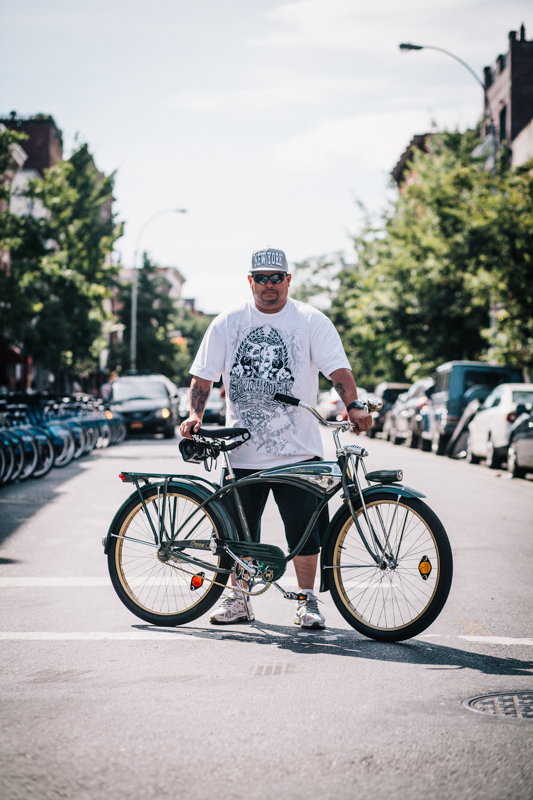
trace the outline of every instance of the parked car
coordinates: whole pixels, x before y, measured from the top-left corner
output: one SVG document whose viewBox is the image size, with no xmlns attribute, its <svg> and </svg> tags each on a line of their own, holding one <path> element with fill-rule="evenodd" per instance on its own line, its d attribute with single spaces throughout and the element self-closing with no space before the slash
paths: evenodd
<svg viewBox="0 0 533 800">
<path fill-rule="evenodd" d="M 533 383 L 507 383 L 500 385 L 489 394 L 482 406 L 469 424 L 467 448 L 467 459 L 472 463 L 477 463 L 484 458 L 490 468 L 497 469 L 506 461 L 512 427 L 517 419 L 517 410 L 520 405 L 525 409 L 533 407 Z"/>
<path fill-rule="evenodd" d="M 400 394 L 389 412 L 387 424 L 387 437 L 395 444 L 407 443 L 412 448 L 418 447 L 422 430 L 423 422 L 421 410 L 428 400 L 428 396 L 434 385 L 433 378 L 424 378 L 416 381 L 407 392 Z"/>
<path fill-rule="evenodd" d="M 514 478 L 524 478 L 528 472 L 533 472 L 533 414 L 520 414 L 520 415 L 512 427 L 510 435 L 510 440 L 507 457 L 507 469 Z M 522 408 L 518 408 L 517 412 L 522 410 Z"/>
<path fill-rule="evenodd" d="M 466 406 L 475 398 L 485 400 L 492 390 L 501 383 L 522 383 L 523 379 L 522 369 L 518 367 L 504 367 L 490 365 L 482 362 L 452 361 L 439 366 L 436 373 L 434 390 L 424 409 L 424 428 L 421 433 L 422 441 L 422 449 L 435 449 L 438 455 L 443 455 L 450 438 Z"/>
<path fill-rule="evenodd" d="M 329 389 L 331 390 L 319 393 L 317 403 L 317 410 L 325 420 L 336 420 L 337 416 L 341 415 L 344 408 L 344 404 L 340 397 L 334 388 Z"/>
<path fill-rule="evenodd" d="M 218 425 L 225 425 L 226 407 L 225 401 L 221 389 L 213 387 L 206 405 L 203 418 L 203 423 L 214 423 Z M 179 414 L 180 420 L 184 420 L 188 418 L 190 414 L 190 396 L 188 392 L 182 395 L 179 405 Z"/>
<path fill-rule="evenodd" d="M 396 383 L 382 382 L 375 387 L 374 395 L 382 399 L 383 405 L 382 410 L 372 413 L 373 421 L 372 427 L 367 433 L 371 439 L 375 437 L 377 433 L 383 432 L 384 421 L 387 413 L 392 407 L 400 394 L 405 392 L 410 388 L 411 384 L 405 383 Z"/>
<path fill-rule="evenodd" d="M 120 414 L 126 425 L 129 434 L 140 433 L 163 433 L 166 438 L 173 438 L 175 434 L 175 429 L 178 419 L 177 405 L 178 401 L 178 388 L 164 375 L 136 375 L 120 377 L 112 383 L 107 403 L 112 410 Z"/>
</svg>

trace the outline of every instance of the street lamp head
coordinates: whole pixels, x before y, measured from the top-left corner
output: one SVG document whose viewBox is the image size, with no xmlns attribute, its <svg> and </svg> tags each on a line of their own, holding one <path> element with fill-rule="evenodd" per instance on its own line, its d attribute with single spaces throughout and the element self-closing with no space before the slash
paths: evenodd
<svg viewBox="0 0 533 800">
<path fill-rule="evenodd" d="M 422 46 L 412 44 L 408 43 L 401 43 L 399 46 L 400 50 L 404 51 L 415 50 L 420 50 L 425 48 Z"/>
</svg>

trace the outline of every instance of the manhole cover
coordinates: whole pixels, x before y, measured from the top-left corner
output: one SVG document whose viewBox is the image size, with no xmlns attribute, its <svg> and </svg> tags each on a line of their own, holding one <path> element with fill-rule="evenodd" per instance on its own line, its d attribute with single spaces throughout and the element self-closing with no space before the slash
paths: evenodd
<svg viewBox="0 0 533 800">
<path fill-rule="evenodd" d="M 481 713 L 497 716 L 504 716 L 525 719 L 533 719 L 533 691 L 526 691 L 524 692 L 515 692 L 490 694 L 474 697 L 463 701 L 463 705 L 472 710 Z"/>
</svg>

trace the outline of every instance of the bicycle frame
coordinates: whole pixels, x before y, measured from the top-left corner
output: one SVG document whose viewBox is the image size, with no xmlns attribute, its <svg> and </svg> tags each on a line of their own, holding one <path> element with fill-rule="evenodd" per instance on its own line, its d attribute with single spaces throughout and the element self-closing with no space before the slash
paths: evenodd
<svg viewBox="0 0 533 800">
<path fill-rule="evenodd" d="M 220 500 L 233 493 L 245 541 L 250 544 L 250 552 L 258 545 L 252 542 L 249 528 L 239 495 L 239 488 L 252 485 L 281 483 L 304 489 L 319 497 L 320 501 L 297 545 L 283 558 L 284 564 L 282 574 L 290 561 L 301 552 L 322 512 L 337 493 L 342 490 L 344 503 L 348 505 L 355 526 L 367 552 L 378 566 L 387 549 L 387 534 L 383 528 L 384 540 L 372 525 L 366 509 L 366 498 L 377 492 L 384 491 L 399 496 L 424 497 L 421 493 L 396 482 L 362 487 L 359 472 L 361 466 L 364 478 L 368 474 L 363 460 L 367 453 L 363 447 L 356 445 L 342 446 L 338 438 L 341 431 L 350 429 L 346 423 L 328 423 L 337 428 L 333 433 L 336 446 L 337 461 L 304 462 L 263 470 L 240 480 L 236 480 L 227 451 L 223 453 L 229 482 L 221 486 L 205 478 L 182 474 L 165 475 L 150 473 L 121 473 L 122 481 L 135 483 L 136 490 L 118 511 L 103 542 L 106 554 L 112 537 L 118 537 L 114 529 L 121 512 L 135 495 L 139 496 L 154 537 L 154 547 L 162 547 L 165 533 L 163 529 L 169 488 L 182 485 L 195 492 L 199 504 L 164 543 L 165 549 L 192 565 L 211 571 L 229 573 L 233 571 L 213 566 L 198 558 L 180 553 L 180 548 L 205 550 L 210 548 L 211 541 L 193 539 L 195 527 L 181 540 L 178 535 L 204 508 L 220 519 L 224 528 L 224 539 L 220 544 L 241 567 L 249 567 L 232 549 L 239 538 L 235 525 Z M 156 486 L 162 490 L 162 505 L 157 526 L 148 510 L 144 497 L 145 490 Z M 371 537 L 368 541 L 359 523 L 355 509 L 360 500 Z M 322 546 L 322 555 L 340 513 L 338 511 L 328 527 Z M 321 561 L 322 591 L 328 587 Z M 261 545 L 262 552 L 268 552 L 269 547 L 284 554 L 272 545 Z M 301 403 L 319 418 L 320 422 L 325 422 L 311 406 Z M 238 549 L 242 556 L 247 550 L 243 543 Z"/>
</svg>

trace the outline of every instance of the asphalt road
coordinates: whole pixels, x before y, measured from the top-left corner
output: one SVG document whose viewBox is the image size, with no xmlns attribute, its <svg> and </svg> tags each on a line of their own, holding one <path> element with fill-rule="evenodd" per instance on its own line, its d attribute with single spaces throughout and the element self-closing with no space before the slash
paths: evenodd
<svg viewBox="0 0 533 800">
<path fill-rule="evenodd" d="M 303 632 L 292 624 L 294 605 L 272 589 L 255 601 L 256 623 L 214 630 L 205 617 L 181 629 L 152 629 L 122 607 L 109 582 L 101 541 L 114 512 L 129 490 L 118 478 L 119 470 L 183 471 L 176 442 L 145 439 L 97 453 L 43 479 L 0 490 L 1 705 L 0 794 L 3 800 L 66 798 L 78 800 L 177 798 L 245 800 L 357 798 L 390 799 L 529 800 L 533 795 L 533 720 L 489 717 L 464 708 L 463 699 L 488 692 L 533 690 L 532 570 L 533 562 L 533 480 L 512 480 L 498 472 L 365 438 L 371 468 L 404 468 L 406 483 L 423 491 L 448 530 L 454 553 L 455 573 L 450 599 L 438 620 L 419 638 L 389 646 L 365 639 L 347 626 L 327 594 L 322 596 L 328 626 L 325 632 Z M 269 505 L 263 531 L 271 542 L 284 543 L 277 511 Z M 281 582 L 292 589 L 292 571 Z"/>
</svg>

